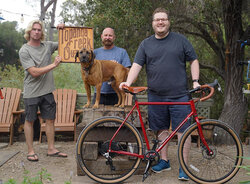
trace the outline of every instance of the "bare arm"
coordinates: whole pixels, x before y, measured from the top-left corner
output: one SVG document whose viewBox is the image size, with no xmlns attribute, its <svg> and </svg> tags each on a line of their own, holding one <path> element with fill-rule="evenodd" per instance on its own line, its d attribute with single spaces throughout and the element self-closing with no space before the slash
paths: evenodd
<svg viewBox="0 0 250 184">
<path fill-rule="evenodd" d="M 193 80 L 199 80 L 199 62 L 196 58 L 196 60 L 192 61 L 190 66 L 191 68 L 192 81 Z M 195 88 L 199 86 L 200 86 L 199 82 L 193 82 L 193 88 Z"/>
<path fill-rule="evenodd" d="M 61 61 L 61 57 L 60 56 L 56 56 L 56 57 L 53 63 L 44 67 L 39 68 L 35 67 L 31 67 L 27 69 L 29 70 L 26 70 L 34 77 L 38 77 L 46 73 L 47 73 L 55 68 L 59 65 Z"/>
<path fill-rule="evenodd" d="M 127 80 L 126 82 L 122 82 L 119 87 L 121 90 L 122 88 L 122 86 L 125 85 L 130 86 L 137 77 L 142 67 L 142 66 L 136 63 L 133 63 L 128 75 Z"/>
</svg>

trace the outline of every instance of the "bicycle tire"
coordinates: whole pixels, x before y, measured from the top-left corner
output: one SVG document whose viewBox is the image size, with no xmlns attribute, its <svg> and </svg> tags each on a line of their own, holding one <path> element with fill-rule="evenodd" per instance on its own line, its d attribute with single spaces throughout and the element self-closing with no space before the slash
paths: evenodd
<svg viewBox="0 0 250 184">
<path fill-rule="evenodd" d="M 188 158 L 188 164 L 185 164 L 183 152 L 184 144 L 188 136 L 198 132 L 198 127 L 196 123 L 192 125 L 184 132 L 179 144 L 178 149 L 178 157 L 180 165 L 189 178 L 198 183 L 211 184 L 224 183 L 228 181 L 233 178 L 238 171 L 243 159 L 243 150 L 241 141 L 239 137 L 235 131 L 231 127 L 224 123 L 218 120 L 207 119 L 200 121 L 205 140 L 214 153 L 211 157 L 207 154 L 205 146 L 201 143 L 200 149 L 197 145 L 190 144 L 191 146 Z"/>
<path fill-rule="evenodd" d="M 136 170 L 141 162 L 141 158 L 124 155 L 110 154 L 112 158 L 112 162 L 115 170 L 113 170 L 109 163 L 107 166 L 107 159 L 102 155 L 107 152 L 109 142 L 114 134 L 118 127 L 122 124 L 123 120 L 118 117 L 103 117 L 94 121 L 85 127 L 80 134 L 77 141 L 76 150 L 77 160 L 81 170 L 85 172 L 89 177 L 97 182 L 102 183 L 119 183 L 129 178 Z M 142 154 L 143 146 L 143 142 L 140 134 L 138 130 L 129 122 L 125 122 L 119 132 L 116 136 L 111 145 L 112 149 L 117 150 L 130 151 L 134 153 Z"/>
</svg>

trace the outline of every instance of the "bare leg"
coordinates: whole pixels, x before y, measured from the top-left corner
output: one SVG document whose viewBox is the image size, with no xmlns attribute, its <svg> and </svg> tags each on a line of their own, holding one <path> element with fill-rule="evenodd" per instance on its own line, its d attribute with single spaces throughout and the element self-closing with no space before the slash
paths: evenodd
<svg viewBox="0 0 250 184">
<path fill-rule="evenodd" d="M 28 155 L 34 155 L 35 153 L 33 146 L 33 123 L 35 122 L 31 122 L 25 121 L 24 126 L 24 130 L 26 141 L 26 142 L 28 149 Z M 32 159 L 38 159 L 37 155 L 33 156 L 35 157 L 29 158 Z"/>
<path fill-rule="evenodd" d="M 161 159 L 166 160 L 164 161 L 168 161 L 168 144 L 166 144 L 162 149 L 160 152 Z M 168 130 L 160 130 L 158 133 L 158 139 L 160 142 L 161 143 L 169 134 Z"/>
<path fill-rule="evenodd" d="M 59 151 L 55 148 L 54 139 L 55 133 L 54 120 L 46 120 L 46 133 L 48 145 L 48 154 L 53 154 L 57 152 Z M 67 156 L 66 154 L 62 153 L 59 154 L 62 155 Z"/>
<path fill-rule="evenodd" d="M 188 162 L 188 159 L 189 153 L 191 146 L 191 136 L 188 136 L 188 137 L 184 145 L 183 153 L 184 157 L 184 161 L 187 165 Z M 181 137 L 183 134 L 184 133 L 177 133 L 178 137 L 178 141 L 180 141 Z"/>
</svg>

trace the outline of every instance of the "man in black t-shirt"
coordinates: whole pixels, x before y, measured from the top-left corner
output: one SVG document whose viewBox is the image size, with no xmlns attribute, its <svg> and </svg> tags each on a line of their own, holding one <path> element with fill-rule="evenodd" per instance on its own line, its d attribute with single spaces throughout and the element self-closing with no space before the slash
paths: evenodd
<svg viewBox="0 0 250 184">
<path fill-rule="evenodd" d="M 148 86 L 148 102 L 183 102 L 189 100 L 186 69 L 186 62 L 190 62 L 191 72 L 193 83 L 193 88 L 200 86 L 198 81 L 199 77 L 199 63 L 197 59 L 197 56 L 191 44 L 183 35 L 172 32 L 169 31 L 170 25 L 168 14 L 164 8 L 158 8 L 154 11 L 152 24 L 155 34 L 142 41 L 135 56 L 134 62 L 130 70 L 127 81 L 120 84 L 120 89 L 124 85 L 130 86 L 134 80 L 135 80 L 144 64 L 146 65 L 147 80 Z M 148 107 L 149 126 L 153 130 L 158 131 L 158 139 L 161 141 L 169 134 L 170 120 L 172 124 L 172 130 L 176 129 L 181 121 L 184 120 L 187 114 L 191 112 L 190 107 L 185 105 L 180 105 L 162 106 L 152 105 Z M 158 173 L 164 170 L 171 170 L 170 163 L 168 159 L 167 145 L 160 151 L 161 157 L 160 162 L 151 168 L 154 172 Z M 188 161 L 188 155 L 191 144 L 191 137 L 189 137 L 184 146 L 184 159 L 186 164 Z M 178 140 L 180 139 L 184 131 L 190 125 L 190 120 L 177 132 Z M 187 176 L 180 167 L 179 172 L 179 180 L 189 180 L 188 176 Z"/>
</svg>

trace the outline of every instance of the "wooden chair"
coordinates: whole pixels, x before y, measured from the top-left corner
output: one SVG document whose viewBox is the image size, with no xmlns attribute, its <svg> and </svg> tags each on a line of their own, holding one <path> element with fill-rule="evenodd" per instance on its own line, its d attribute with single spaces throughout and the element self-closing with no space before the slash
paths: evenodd
<svg viewBox="0 0 250 184">
<path fill-rule="evenodd" d="M 14 128 L 14 124 L 18 118 L 19 118 L 21 113 L 25 111 L 24 110 L 20 110 L 18 111 L 21 93 L 21 90 L 16 88 L 3 88 L 2 91 L 3 99 L 0 98 L 0 132 L 10 132 L 10 138 L 9 145 L 12 145 L 13 143 Z"/>
<path fill-rule="evenodd" d="M 125 105 L 133 105 L 133 95 L 128 93 L 126 93 Z"/>
<path fill-rule="evenodd" d="M 57 106 L 56 111 L 55 128 L 55 132 L 74 132 L 74 141 L 76 141 L 76 124 L 78 121 L 80 113 L 82 113 L 82 110 L 75 110 L 76 106 L 76 102 L 77 94 L 76 90 L 68 89 L 58 89 L 53 92 Z M 42 138 L 42 133 L 46 131 L 46 124 L 42 118 L 39 114 L 40 125 L 41 123 L 39 143 L 40 142 L 41 144 Z"/>
</svg>

